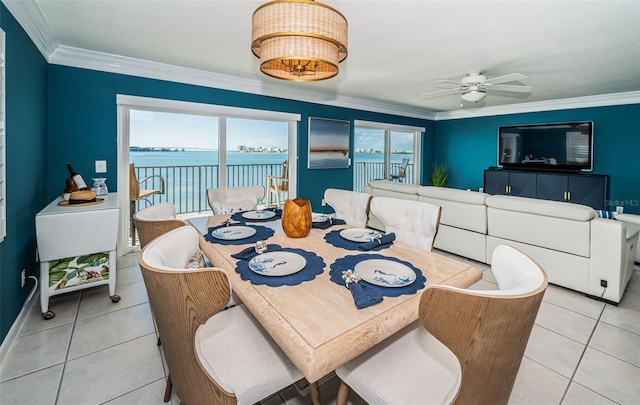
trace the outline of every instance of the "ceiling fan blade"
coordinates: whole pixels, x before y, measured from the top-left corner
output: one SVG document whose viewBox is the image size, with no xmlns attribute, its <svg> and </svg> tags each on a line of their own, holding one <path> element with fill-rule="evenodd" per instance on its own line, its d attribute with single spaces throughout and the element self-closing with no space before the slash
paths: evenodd
<svg viewBox="0 0 640 405">
<path fill-rule="evenodd" d="M 523 93 L 528 92 L 533 89 L 533 86 L 515 85 L 507 85 L 500 84 L 496 85 L 492 85 L 487 87 L 488 90 L 493 91 L 498 91 L 517 92 L 521 92 Z"/>
<path fill-rule="evenodd" d="M 460 83 L 459 81 L 445 80 L 436 80 L 435 83 L 448 83 L 456 85 L 460 85 Z"/>
<path fill-rule="evenodd" d="M 459 94 L 462 89 L 460 88 L 456 88 L 454 89 L 449 89 L 430 92 L 420 94 L 421 97 L 425 98 L 444 96 L 448 95 Z"/>
<path fill-rule="evenodd" d="M 527 78 L 527 76 L 518 73 L 514 73 L 512 74 L 506 75 L 493 78 L 489 79 L 484 82 L 486 84 L 493 84 L 491 85 L 497 84 L 515 81 L 522 80 Z"/>
</svg>

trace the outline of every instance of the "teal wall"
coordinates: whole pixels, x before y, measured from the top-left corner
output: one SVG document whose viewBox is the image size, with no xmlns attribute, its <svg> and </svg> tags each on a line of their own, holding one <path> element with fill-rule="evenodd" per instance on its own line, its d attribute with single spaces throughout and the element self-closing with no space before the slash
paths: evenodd
<svg viewBox="0 0 640 405">
<path fill-rule="evenodd" d="M 48 165 L 49 181 L 46 197 L 54 198 L 64 186 L 64 180 L 68 174 L 64 161 L 72 161 L 74 169 L 88 178 L 95 177 L 94 160 L 106 160 L 108 171 L 106 176 L 109 190 L 116 190 L 117 142 L 116 95 L 120 94 L 276 111 L 302 114 L 298 126 L 298 196 L 308 198 L 314 208 L 319 210 L 324 189 L 331 187 L 335 188 L 352 189 L 353 181 L 352 168 L 312 170 L 307 169 L 308 133 L 308 117 L 316 117 L 349 120 L 351 124 L 351 155 L 353 159 L 353 119 L 433 128 L 432 123 L 424 120 L 263 96 L 136 77 L 61 66 L 51 65 L 49 69 L 49 151 L 52 157 Z M 430 150 L 432 134 L 427 134 L 423 149 Z"/>
<path fill-rule="evenodd" d="M 499 126 L 577 121 L 594 121 L 594 174 L 608 174 L 610 178 L 610 199 L 613 210 L 616 205 L 624 206 L 625 212 L 640 214 L 640 104 L 629 105 L 575 109 L 567 110 L 518 114 L 440 121 L 435 122 L 435 131 L 434 153 L 439 162 L 448 164 L 451 174 L 447 186 L 462 189 L 477 189 L 483 186 L 483 171 L 489 167 L 497 165 L 497 132 Z"/>
<path fill-rule="evenodd" d="M 7 235 L 0 245 L 0 342 L 6 336 L 28 295 L 34 286 L 34 282 L 30 280 L 23 289 L 20 285 L 20 272 L 24 268 L 30 276 L 37 272 L 34 216 L 40 211 L 47 200 L 44 193 L 47 176 L 46 168 L 47 154 L 47 95 L 46 91 L 47 71 L 47 63 L 29 38 L 3 4 L 0 4 L 0 25 L 5 32 L 6 56 L 6 159 Z"/>
</svg>

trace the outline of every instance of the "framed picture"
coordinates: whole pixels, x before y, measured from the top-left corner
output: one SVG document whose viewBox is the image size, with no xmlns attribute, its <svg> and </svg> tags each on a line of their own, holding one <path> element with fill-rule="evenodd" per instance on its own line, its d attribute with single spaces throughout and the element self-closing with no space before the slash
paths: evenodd
<svg viewBox="0 0 640 405">
<path fill-rule="evenodd" d="M 309 136 L 308 169 L 315 169 L 338 168 L 348 168 L 350 163 L 349 152 L 350 130 L 350 121 L 338 120 L 309 117 Z"/>
</svg>

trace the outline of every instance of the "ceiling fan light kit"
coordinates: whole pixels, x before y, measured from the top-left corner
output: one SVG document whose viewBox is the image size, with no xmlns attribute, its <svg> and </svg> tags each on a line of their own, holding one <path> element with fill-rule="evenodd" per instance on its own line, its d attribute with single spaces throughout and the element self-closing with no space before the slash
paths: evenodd
<svg viewBox="0 0 640 405">
<path fill-rule="evenodd" d="M 521 93 L 530 91 L 533 87 L 524 85 L 507 85 L 502 83 L 511 82 L 526 79 L 526 76 L 518 73 L 514 73 L 489 79 L 480 71 L 470 71 L 458 82 L 447 80 L 440 80 L 436 81 L 436 85 L 442 87 L 442 85 L 449 86 L 454 85 L 457 87 L 444 90 L 440 90 L 421 94 L 421 96 L 430 97 L 434 97 L 457 94 L 461 95 L 462 100 L 475 103 L 483 100 L 487 96 L 488 91 L 517 92 Z"/>
<path fill-rule="evenodd" d="M 269 76 L 279 79 L 297 81 L 316 81 L 330 78 L 338 75 L 338 64 L 347 57 L 347 36 L 348 26 L 346 18 L 338 11 L 324 4 L 311 0 L 276 0 L 261 5 L 254 13 L 252 19 L 252 51 L 260 60 L 260 70 Z"/>
</svg>

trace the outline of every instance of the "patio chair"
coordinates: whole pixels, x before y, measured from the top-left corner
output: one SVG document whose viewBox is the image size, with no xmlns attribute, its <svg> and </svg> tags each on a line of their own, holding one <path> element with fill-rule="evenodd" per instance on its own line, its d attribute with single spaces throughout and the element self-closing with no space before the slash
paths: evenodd
<svg viewBox="0 0 640 405">
<path fill-rule="evenodd" d="M 390 173 L 390 180 L 393 181 L 399 181 L 406 178 L 406 171 L 409 161 L 409 159 L 404 158 L 406 159 L 402 159 L 402 161 L 399 167 L 398 168 L 397 172 L 393 173 Z"/>
<path fill-rule="evenodd" d="M 288 162 L 286 159 L 282 165 L 281 176 L 265 175 L 267 182 L 268 196 L 267 203 L 267 207 L 271 207 L 274 206 L 273 196 L 275 196 L 275 206 L 280 207 L 288 195 L 288 187 L 289 183 L 288 172 Z"/>
<path fill-rule="evenodd" d="M 441 207 L 429 203 L 385 197 L 373 197 L 371 201 L 371 213 L 380 219 L 384 225 L 387 233 L 394 232 L 398 241 L 404 242 L 422 249 L 430 251 L 432 250 L 435 237 L 439 227 Z"/>
<path fill-rule="evenodd" d="M 149 197 L 155 194 L 165 194 L 165 189 L 164 178 L 159 175 L 154 175 L 143 178 L 142 180 L 138 180 L 136 175 L 134 163 L 129 163 L 129 186 L 130 208 L 130 236 L 132 245 L 135 245 L 135 238 L 136 228 L 133 220 L 133 216 L 136 211 L 137 202 L 143 200 L 148 205 L 153 205 Z M 159 185 L 159 189 L 141 189 L 140 185 L 150 181 L 153 183 L 154 179 L 157 179 Z"/>
<path fill-rule="evenodd" d="M 348 224 L 357 227 L 365 227 L 368 219 L 369 203 L 371 196 L 365 193 L 338 189 L 326 189 L 324 195 L 325 202 L 334 209 L 337 218 L 342 219 Z"/>
<path fill-rule="evenodd" d="M 535 319 L 547 285 L 547 275 L 534 261 L 520 251 L 501 244 L 493 251 L 492 268 L 498 284 L 498 290 L 472 290 L 440 285 L 429 285 L 422 294 L 419 305 L 419 320 L 371 349 L 355 359 L 336 369 L 336 373 L 341 380 L 336 404 L 345 405 L 350 387 L 369 403 L 404 404 L 428 403 L 433 404 L 507 404 L 510 396 Z"/>
<path fill-rule="evenodd" d="M 207 189 L 207 194 L 208 202 L 213 211 L 214 215 L 228 214 L 240 211 L 244 211 L 256 209 L 257 205 L 265 196 L 265 188 L 262 186 L 248 186 L 244 187 L 225 187 L 221 188 Z"/>
<path fill-rule="evenodd" d="M 231 286 L 225 271 L 217 268 L 187 269 L 188 262 L 199 250 L 199 235 L 195 229 L 189 226 L 175 229 L 156 238 L 145 246 L 138 257 L 148 294 L 150 306 L 155 316 L 173 386 L 182 403 L 194 405 L 216 403 L 232 404 L 237 403 L 253 404 L 302 379 L 302 375 L 253 317 L 243 304 L 223 311 L 231 295 Z"/>
</svg>

